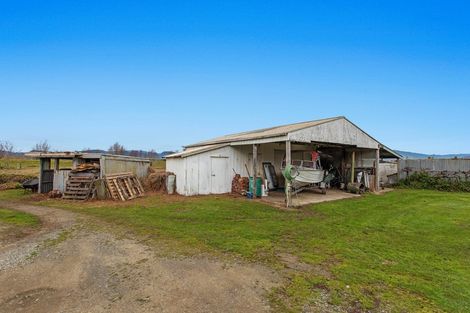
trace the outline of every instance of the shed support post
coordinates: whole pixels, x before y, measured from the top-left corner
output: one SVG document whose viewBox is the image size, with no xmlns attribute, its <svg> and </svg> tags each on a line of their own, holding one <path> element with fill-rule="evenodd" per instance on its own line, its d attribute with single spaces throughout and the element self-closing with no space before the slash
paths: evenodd
<svg viewBox="0 0 470 313">
<path fill-rule="evenodd" d="M 252 189 L 253 197 L 254 199 L 257 195 L 256 194 L 256 188 L 257 170 L 258 158 L 257 160 L 258 152 L 258 145 L 254 144 L 253 145 L 253 151 L 252 168 L 253 174 Z"/>
<path fill-rule="evenodd" d="M 355 159 L 356 155 L 355 151 L 352 151 L 351 160 L 351 183 L 354 183 L 355 181 L 355 171 L 356 161 Z"/>
<path fill-rule="evenodd" d="M 51 159 L 41 158 L 40 161 L 40 167 L 39 178 L 38 189 L 38 193 L 42 193 L 43 175 L 44 170 L 49 170 L 50 168 L 51 163 Z"/>
<path fill-rule="evenodd" d="M 41 157 L 39 160 L 39 171 L 38 188 L 38 193 L 41 193 L 42 185 L 43 168 L 43 160 Z"/>
<path fill-rule="evenodd" d="M 58 158 L 54 160 L 54 168 L 55 172 L 58 172 L 60 168 L 60 158 L 59 160 Z"/>
<path fill-rule="evenodd" d="M 79 164 L 79 159 L 77 158 L 73 158 L 72 163 L 72 169 L 76 169 Z"/>
<path fill-rule="evenodd" d="M 376 150 L 375 167 L 375 190 L 377 193 L 380 189 L 380 147 Z"/>
<path fill-rule="evenodd" d="M 285 180 L 285 185 L 286 203 L 286 207 L 291 207 L 292 205 L 292 197 L 291 182 L 286 179 Z M 289 164 L 290 166 L 292 161 L 291 158 L 291 143 L 290 141 L 286 141 L 286 168 Z"/>
</svg>

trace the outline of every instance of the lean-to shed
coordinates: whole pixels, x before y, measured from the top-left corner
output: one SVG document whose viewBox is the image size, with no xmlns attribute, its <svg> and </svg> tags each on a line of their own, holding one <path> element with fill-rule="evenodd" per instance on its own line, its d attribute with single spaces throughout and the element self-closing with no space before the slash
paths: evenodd
<svg viewBox="0 0 470 313">
<path fill-rule="evenodd" d="M 67 179 L 71 170 L 84 163 L 97 164 L 98 172 L 98 177 L 102 178 L 108 175 L 120 173 L 130 172 L 134 174 L 139 178 L 143 178 L 147 176 L 151 161 L 148 159 L 136 157 L 103 153 L 62 152 L 32 152 L 26 154 L 26 156 L 39 159 L 40 164 L 38 193 L 46 193 L 52 190 L 64 191 Z M 72 164 L 65 167 L 62 166 L 61 160 L 72 160 Z"/>
</svg>

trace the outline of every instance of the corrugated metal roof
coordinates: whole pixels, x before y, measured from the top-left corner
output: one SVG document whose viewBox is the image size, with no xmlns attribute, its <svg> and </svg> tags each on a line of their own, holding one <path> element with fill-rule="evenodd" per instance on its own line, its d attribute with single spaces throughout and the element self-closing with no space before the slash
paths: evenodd
<svg viewBox="0 0 470 313">
<path fill-rule="evenodd" d="M 83 153 L 77 152 L 72 152 L 67 151 L 63 152 L 33 152 L 25 153 L 25 156 L 35 158 L 60 158 L 65 159 L 69 158 L 71 159 L 76 157 L 80 157 L 84 154 Z"/>
<path fill-rule="evenodd" d="M 346 120 L 372 139 L 381 145 L 381 154 L 385 157 L 392 157 L 401 158 L 403 157 L 391 149 L 383 145 L 356 125 L 343 116 L 339 116 L 337 117 L 328 118 L 317 120 L 297 123 L 250 131 L 227 135 L 204 141 L 186 146 L 184 151 L 167 156 L 167 158 L 172 158 L 185 157 L 227 146 L 236 142 L 241 142 L 253 140 L 258 140 L 285 136 L 293 132 L 342 119 Z"/>
<path fill-rule="evenodd" d="M 210 145 L 202 146 L 198 147 L 188 148 L 181 152 L 173 153 L 175 154 L 168 155 L 164 158 L 181 158 L 186 157 L 204 152 L 213 150 L 227 146 L 229 145 L 227 144 L 213 144 L 215 145 Z"/>
<path fill-rule="evenodd" d="M 233 134 L 224 136 L 190 145 L 186 146 L 186 148 L 205 146 L 224 143 L 229 143 L 238 141 L 253 140 L 286 135 L 291 132 L 319 125 L 325 123 L 334 121 L 339 119 L 343 119 L 345 117 L 341 116 L 340 117 L 336 117 L 317 120 L 285 125 L 274 127 L 261 129 L 252 131 Z"/>
<path fill-rule="evenodd" d="M 388 146 L 381 145 L 380 149 L 381 151 L 380 153 L 381 157 L 388 158 L 395 158 L 402 159 L 403 157 L 402 155 L 387 147 Z"/>
<path fill-rule="evenodd" d="M 75 158 L 88 159 L 98 159 L 102 157 L 113 158 L 123 160 L 136 161 L 151 162 L 151 160 L 147 158 L 136 157 L 132 156 L 120 155 L 105 153 L 70 152 L 66 151 L 67 152 L 33 152 L 25 153 L 25 156 L 33 158 L 49 158 L 53 159 L 57 158 L 62 159 L 71 159 Z"/>
</svg>

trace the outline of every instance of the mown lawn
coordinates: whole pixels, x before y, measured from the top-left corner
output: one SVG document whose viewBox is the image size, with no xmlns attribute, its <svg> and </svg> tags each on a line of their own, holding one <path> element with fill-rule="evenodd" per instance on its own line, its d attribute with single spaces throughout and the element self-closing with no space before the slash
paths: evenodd
<svg viewBox="0 0 470 313">
<path fill-rule="evenodd" d="M 307 305 L 313 305 L 320 295 L 326 293 L 329 304 L 356 311 L 417 312 L 470 312 L 470 194 L 411 190 L 399 190 L 379 196 L 370 195 L 360 198 L 319 204 L 296 211 L 285 211 L 272 208 L 264 204 L 226 196 L 186 198 L 165 196 L 154 196 L 127 203 L 96 202 L 74 203 L 55 200 L 44 201 L 43 204 L 62 207 L 92 215 L 99 219 L 132 231 L 159 245 L 169 246 L 179 253 L 207 252 L 241 257 L 249 261 L 262 262 L 286 276 L 285 283 L 271 293 L 270 299 L 276 310 L 297 312 Z M 286 254 L 303 266 L 287 272 L 283 270 Z"/>
</svg>

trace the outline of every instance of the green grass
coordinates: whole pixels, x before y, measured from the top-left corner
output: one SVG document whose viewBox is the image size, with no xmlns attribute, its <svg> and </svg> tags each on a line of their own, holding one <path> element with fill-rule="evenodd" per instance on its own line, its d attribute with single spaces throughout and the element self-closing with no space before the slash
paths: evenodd
<svg viewBox="0 0 470 313">
<path fill-rule="evenodd" d="M 470 306 L 470 194 L 412 190 L 400 190 L 379 196 L 369 195 L 360 198 L 319 204 L 296 211 L 282 211 L 257 202 L 223 196 L 218 197 L 175 198 L 163 196 L 154 196 L 127 203 L 93 202 L 79 204 L 55 200 L 44 202 L 48 205 L 59 206 L 91 215 L 144 236 L 156 244 L 165 243 L 180 253 L 209 252 L 221 255 L 234 255 L 250 261 L 261 262 L 278 270 L 283 266 L 279 253 L 295 256 L 299 261 L 311 265 L 305 270 L 293 270 L 288 274 L 284 284 L 271 292 L 270 299 L 276 310 L 298 312 L 306 304 L 313 303 L 321 292 L 328 292 L 330 304 L 363 311 L 420 312 L 469 312 Z"/>
<path fill-rule="evenodd" d="M 32 192 L 28 190 L 22 189 L 10 189 L 8 190 L 4 190 L 0 191 L 0 200 L 5 200 L 9 201 L 14 200 L 18 200 L 26 198 L 32 195 Z"/>
<path fill-rule="evenodd" d="M 39 223 L 39 219 L 33 215 L 13 210 L 6 209 L 0 208 L 0 223 L 2 223 L 8 225 L 22 227 L 30 227 L 37 226 Z"/>
<path fill-rule="evenodd" d="M 151 167 L 154 169 L 159 170 L 164 170 L 166 167 L 166 161 L 164 160 L 154 160 L 156 161 L 152 161 Z"/>
</svg>

